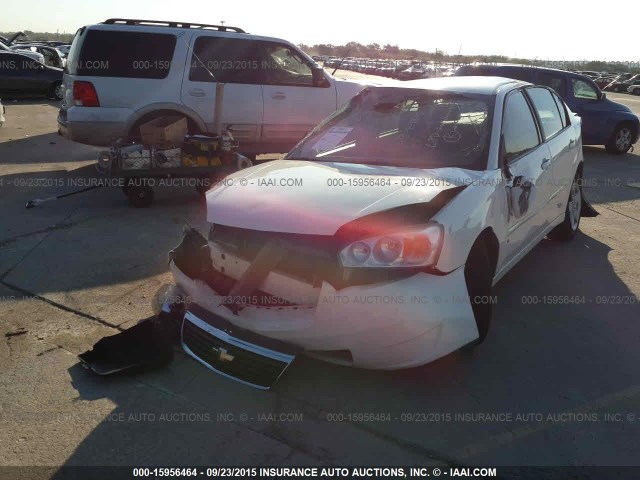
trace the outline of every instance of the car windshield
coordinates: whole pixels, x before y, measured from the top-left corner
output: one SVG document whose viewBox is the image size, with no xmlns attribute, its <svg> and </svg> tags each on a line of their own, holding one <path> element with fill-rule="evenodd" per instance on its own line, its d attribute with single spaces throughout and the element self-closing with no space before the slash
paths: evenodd
<svg viewBox="0 0 640 480">
<path fill-rule="evenodd" d="M 421 168 L 459 167 L 483 171 L 487 164 L 494 96 L 458 93 L 435 90 L 380 87 L 366 89 L 319 125 L 288 154 L 286 158 L 332 162 L 356 163 Z"/>
</svg>

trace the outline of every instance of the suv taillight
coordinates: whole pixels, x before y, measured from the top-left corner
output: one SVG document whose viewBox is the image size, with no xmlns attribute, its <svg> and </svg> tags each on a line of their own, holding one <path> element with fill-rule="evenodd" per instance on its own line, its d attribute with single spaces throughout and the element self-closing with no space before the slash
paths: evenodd
<svg viewBox="0 0 640 480">
<path fill-rule="evenodd" d="M 100 105 L 96 90 L 91 82 L 81 81 L 74 81 L 73 86 L 73 97 L 74 105 L 88 107 L 99 107 Z"/>
</svg>

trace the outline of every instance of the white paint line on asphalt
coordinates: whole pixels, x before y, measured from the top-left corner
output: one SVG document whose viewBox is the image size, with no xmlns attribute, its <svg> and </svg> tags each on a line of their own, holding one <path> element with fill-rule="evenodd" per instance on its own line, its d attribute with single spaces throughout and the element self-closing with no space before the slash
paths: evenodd
<svg viewBox="0 0 640 480">
<path fill-rule="evenodd" d="M 548 420 L 528 425 L 491 436 L 482 441 L 467 445 L 450 456 L 461 459 L 471 457 L 499 447 L 504 447 L 533 434 L 555 427 L 568 425 L 570 422 Z M 582 414 L 597 413 L 597 410 L 601 410 L 614 405 L 619 402 L 629 400 L 638 399 L 640 396 L 640 385 L 636 385 L 623 390 L 597 399 L 583 404 L 573 409 L 563 412 L 545 414 L 545 416 L 551 415 L 554 418 L 570 418 L 578 414 Z M 631 413 L 624 415 L 625 420 L 636 427 L 640 422 L 640 418 Z"/>
</svg>

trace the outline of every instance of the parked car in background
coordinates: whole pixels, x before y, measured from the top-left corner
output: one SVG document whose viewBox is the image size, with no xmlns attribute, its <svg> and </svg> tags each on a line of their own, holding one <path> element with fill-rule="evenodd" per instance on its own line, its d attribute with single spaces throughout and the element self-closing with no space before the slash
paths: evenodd
<svg viewBox="0 0 640 480">
<path fill-rule="evenodd" d="M 11 50 L 10 52 L 0 52 L 0 92 L 4 93 L 26 95 L 43 95 L 60 100 L 63 98 L 63 90 L 62 86 L 63 74 L 63 70 L 55 67 L 50 67 L 38 62 L 27 56 L 21 51 L 15 51 Z"/>
<path fill-rule="evenodd" d="M 397 78 L 400 80 L 411 80 L 428 78 L 434 76 L 435 71 L 434 73 L 433 69 L 425 65 L 415 64 L 397 74 Z"/>
<path fill-rule="evenodd" d="M 236 27 L 125 19 L 111 19 L 102 23 L 81 28 L 76 34 L 69 54 L 64 82 L 66 93 L 58 118 L 59 133 L 74 141 L 95 145 L 106 145 L 123 136 L 138 136 L 140 125 L 160 116 L 179 114 L 186 117 L 190 133 L 215 132 L 214 108 L 216 95 L 216 81 L 224 82 L 224 103 L 221 124 L 233 126 L 233 134 L 245 154 L 286 152 L 304 137 L 316 124 L 365 87 L 365 83 L 333 78 L 296 46 L 282 39 L 251 35 Z"/>
<path fill-rule="evenodd" d="M 40 53 L 33 51 L 27 50 L 23 50 L 21 53 L 26 56 L 39 63 L 44 63 L 44 56 Z M 14 52 L 14 50 L 5 44 L 0 41 L 0 53 Z"/>
<path fill-rule="evenodd" d="M 627 92 L 634 95 L 640 95 L 640 84 L 633 84 L 635 85 L 631 85 L 627 88 Z"/>
<path fill-rule="evenodd" d="M 65 57 L 65 58 L 68 56 L 71 45 L 65 44 L 64 45 L 60 45 L 56 47 Z"/>
<path fill-rule="evenodd" d="M 612 76 L 608 75 L 606 76 L 601 76 L 594 79 L 594 83 L 602 90 L 608 85 L 615 80 L 615 76 Z"/>
<path fill-rule="evenodd" d="M 611 87 L 611 91 L 623 92 L 627 92 L 629 88 L 635 84 L 640 83 L 640 75 L 634 75 L 629 78 L 621 82 L 614 82 Z"/>
<path fill-rule="evenodd" d="M 615 77 L 610 83 L 605 86 L 603 90 L 608 91 L 619 92 L 626 91 L 627 86 L 626 82 L 634 77 L 634 75 L 630 73 L 622 74 Z"/>
<path fill-rule="evenodd" d="M 503 78 L 451 77 L 407 82 L 401 87 L 369 87 L 315 129 L 283 159 L 245 169 L 230 176 L 234 185 L 218 185 L 207 193 L 207 220 L 211 225 L 208 240 L 192 229 L 170 255 L 170 267 L 177 285 L 163 311 L 183 311 L 182 343 L 186 352 L 213 370 L 259 388 L 269 388 L 298 353 L 335 363 L 375 369 L 400 369 L 426 364 L 464 346 L 480 344 L 489 333 L 493 286 L 548 234 L 559 240 L 571 240 L 579 228 L 582 204 L 581 182 L 583 166 L 580 120 L 551 89 Z M 288 178 L 302 179 L 305 188 L 280 188 L 278 181 Z"/>
<path fill-rule="evenodd" d="M 19 43 L 11 46 L 11 49 L 22 52 L 24 51 L 29 52 L 37 52 L 43 56 L 43 63 L 49 66 L 64 69 L 66 62 L 64 55 L 55 47 L 34 43 L 24 44 L 26 43 Z"/>
<path fill-rule="evenodd" d="M 583 75 L 561 70 L 535 67 L 512 65 L 467 65 L 459 68 L 455 75 L 460 76 L 498 76 L 516 79 L 553 88 L 563 99 L 572 111 L 578 114 L 582 119 L 582 139 L 585 145 L 604 145 L 609 152 L 617 154 L 624 154 L 636 143 L 640 134 L 640 122 L 637 116 L 627 106 L 608 100 L 605 95 L 591 79 Z"/>
</svg>

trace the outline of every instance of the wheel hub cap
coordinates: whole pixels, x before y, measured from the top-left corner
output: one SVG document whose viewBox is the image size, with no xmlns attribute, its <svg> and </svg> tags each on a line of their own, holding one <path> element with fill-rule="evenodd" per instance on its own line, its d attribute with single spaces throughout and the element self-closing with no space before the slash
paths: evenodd
<svg viewBox="0 0 640 480">
<path fill-rule="evenodd" d="M 616 138 L 616 147 L 621 150 L 626 150 L 630 146 L 631 140 L 631 131 L 627 128 L 623 128 L 618 131 Z"/>
</svg>

